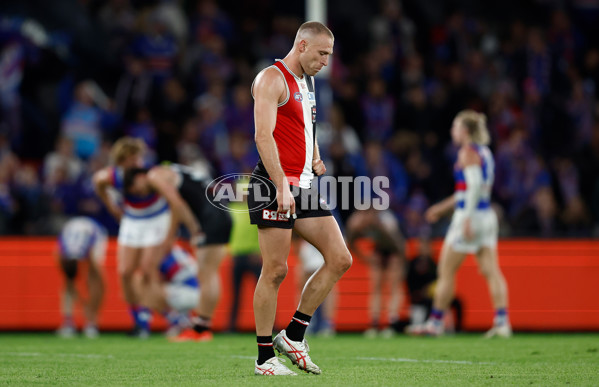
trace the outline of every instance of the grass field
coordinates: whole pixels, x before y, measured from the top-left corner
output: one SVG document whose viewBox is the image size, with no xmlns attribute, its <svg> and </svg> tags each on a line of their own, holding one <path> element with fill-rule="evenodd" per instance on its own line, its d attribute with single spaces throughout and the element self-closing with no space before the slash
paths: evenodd
<svg viewBox="0 0 599 387">
<path fill-rule="evenodd" d="M 0 338 L 0 385 L 46 385 L 159 386 L 216 385 L 220 386 L 255 385 L 332 385 L 336 386 L 449 385 L 599 385 L 599 334 L 517 334 L 510 340 L 495 339 L 486 340 L 475 334 L 465 334 L 440 338 L 420 338 L 400 336 L 390 339 L 366 339 L 359 335 L 339 335 L 333 338 L 309 338 L 312 358 L 324 370 L 321 376 L 301 374 L 297 377 L 259 377 L 253 375 L 253 363 L 257 352 L 254 335 L 216 335 L 212 342 L 169 344 L 162 336 L 156 335 L 145 341 L 126 338 L 121 334 L 106 334 L 95 340 L 83 339 L 61 339 L 49 334 L 17 334 L 1 333 Z"/>
</svg>

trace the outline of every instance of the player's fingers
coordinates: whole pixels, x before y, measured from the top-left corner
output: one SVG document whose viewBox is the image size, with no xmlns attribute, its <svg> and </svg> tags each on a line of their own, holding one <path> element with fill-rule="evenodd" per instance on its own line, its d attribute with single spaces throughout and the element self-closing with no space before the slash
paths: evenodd
<svg viewBox="0 0 599 387">
<path fill-rule="evenodd" d="M 296 205 L 295 200 L 292 199 L 290 205 L 290 214 L 295 218 L 296 209 Z"/>
</svg>

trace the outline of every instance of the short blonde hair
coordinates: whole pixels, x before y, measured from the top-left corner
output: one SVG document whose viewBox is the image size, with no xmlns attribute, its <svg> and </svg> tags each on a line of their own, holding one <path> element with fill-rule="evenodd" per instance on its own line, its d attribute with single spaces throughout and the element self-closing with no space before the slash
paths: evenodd
<svg viewBox="0 0 599 387">
<path fill-rule="evenodd" d="M 146 144 L 142 139 L 130 137 L 122 137 L 115 142 L 111 149 L 110 153 L 112 162 L 117 165 L 121 164 L 128 158 L 132 156 L 144 154 L 147 148 Z"/>
<path fill-rule="evenodd" d="M 490 142 L 490 135 L 487 126 L 487 119 L 485 113 L 479 113 L 470 109 L 460 111 L 456 117 L 466 129 L 473 142 L 480 145 L 488 145 Z"/>
<path fill-rule="evenodd" d="M 328 27 L 321 23 L 316 21 L 310 21 L 302 24 L 299 28 L 296 35 L 296 42 L 300 40 L 302 35 L 307 34 L 313 36 L 324 34 L 328 36 L 332 39 L 334 39 L 334 35 Z"/>
</svg>

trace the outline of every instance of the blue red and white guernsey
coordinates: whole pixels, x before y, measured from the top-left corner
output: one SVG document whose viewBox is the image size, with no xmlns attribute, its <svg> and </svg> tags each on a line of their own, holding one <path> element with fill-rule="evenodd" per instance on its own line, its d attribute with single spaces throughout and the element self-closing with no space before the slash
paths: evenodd
<svg viewBox="0 0 599 387">
<path fill-rule="evenodd" d="M 199 285 L 197 277 L 197 266 L 196 261 L 192 258 L 190 254 L 178 246 L 174 246 L 170 253 L 164 258 L 160 265 L 160 272 L 164 280 L 172 284 L 177 285 L 188 286 L 194 288 L 199 288 Z"/>
<path fill-rule="evenodd" d="M 492 153 L 487 146 L 472 144 L 471 147 L 479 155 L 480 159 L 483 181 L 478 201 L 475 208 L 481 210 L 490 208 L 490 201 L 492 188 L 494 180 L 494 173 L 495 165 Z M 465 205 L 465 194 L 467 186 L 464 175 L 463 169 L 456 163 L 454 167 L 455 188 L 455 192 L 454 196 L 456 209 L 463 209 Z"/>
<path fill-rule="evenodd" d="M 287 97 L 284 101 L 278 104 L 276 123 L 273 134 L 278 150 L 281 166 L 290 183 L 303 188 L 309 188 L 314 175 L 312 169 L 314 145 L 314 126 L 316 119 L 316 100 L 311 77 L 304 74 L 301 78 L 290 70 L 283 61 L 278 60 L 269 68 L 274 68 L 281 73 L 285 81 Z"/>
<path fill-rule="evenodd" d="M 124 193 L 124 171 L 122 168 L 114 167 L 112 169 L 112 186 L 122 193 L 124 201 L 124 212 L 125 216 L 135 219 L 145 219 L 157 216 L 167 211 L 169 207 L 166 199 L 157 193 L 153 193 L 144 197 L 137 196 Z"/>
<path fill-rule="evenodd" d="M 106 237 L 106 230 L 92 219 L 87 217 L 75 217 L 68 221 L 63 228 L 58 240 L 60 256 L 65 259 L 74 260 L 82 260 L 88 258 L 91 251 L 97 241 Z"/>
</svg>

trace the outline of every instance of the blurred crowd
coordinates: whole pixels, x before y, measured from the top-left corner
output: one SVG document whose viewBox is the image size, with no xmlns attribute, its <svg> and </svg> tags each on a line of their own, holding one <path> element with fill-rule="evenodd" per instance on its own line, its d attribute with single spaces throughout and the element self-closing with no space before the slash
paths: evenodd
<svg viewBox="0 0 599 387">
<path fill-rule="evenodd" d="M 319 120 L 319 145 L 330 175 L 343 176 L 389 176 L 391 207 L 407 237 L 442 234 L 447 224 L 426 225 L 422 217 L 426 207 L 453 193 L 452 165 L 457 154 L 448 134 L 455 113 L 469 107 L 487 113 L 496 163 L 496 180 L 493 196 L 503 236 L 567 236 L 588 237 L 599 234 L 599 35 L 589 33 L 599 20 L 599 1 L 532 1 L 525 7 L 515 1 L 502 2 L 506 9 L 494 15 L 495 4 L 479 12 L 475 1 L 414 1 L 384 0 L 372 2 L 329 0 L 329 24 L 337 39 L 328 82 L 332 96 Z M 303 19 L 303 8 L 268 0 L 245 2 L 206 0 L 61 0 L 31 8 L 24 2 L 7 0 L 0 5 L 0 234 L 56 234 L 67 217 L 85 214 L 101 221 L 113 235 L 118 227 L 94 195 L 90 176 L 109 162 L 108 151 L 114 140 L 124 135 L 143 138 L 151 150 L 147 162 L 151 164 L 167 160 L 209 169 L 213 175 L 250 172 L 259 158 L 253 140 L 253 103 L 249 88 L 256 73 L 275 59 L 285 56 Z M 349 210 L 338 214 L 342 222 L 348 218 Z"/>
</svg>

